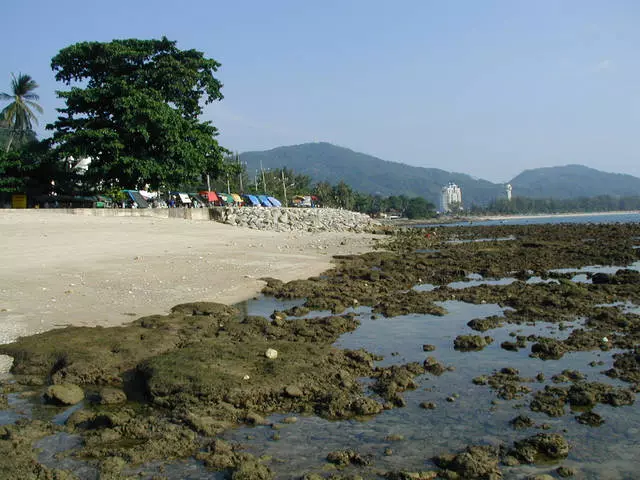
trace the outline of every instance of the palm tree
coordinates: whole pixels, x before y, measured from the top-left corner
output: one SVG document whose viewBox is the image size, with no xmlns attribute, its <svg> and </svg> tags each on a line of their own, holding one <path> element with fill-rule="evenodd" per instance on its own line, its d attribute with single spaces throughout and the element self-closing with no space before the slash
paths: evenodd
<svg viewBox="0 0 640 480">
<path fill-rule="evenodd" d="M 0 121 L 3 127 L 10 129 L 9 139 L 7 143 L 6 151 L 8 152 L 10 148 L 15 135 L 23 135 L 33 130 L 33 124 L 38 124 L 36 116 L 33 110 L 43 114 L 43 108 L 35 101 L 39 100 L 39 96 L 32 92 L 39 86 L 29 75 L 23 74 L 16 76 L 12 73 L 11 94 L 4 93 L 0 93 L 0 100 L 11 101 L 11 103 L 0 112 Z"/>
</svg>

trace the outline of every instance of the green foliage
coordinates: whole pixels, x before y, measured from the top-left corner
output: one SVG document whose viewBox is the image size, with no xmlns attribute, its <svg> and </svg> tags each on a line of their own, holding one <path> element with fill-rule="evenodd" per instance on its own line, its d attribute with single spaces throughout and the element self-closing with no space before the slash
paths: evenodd
<svg viewBox="0 0 640 480">
<path fill-rule="evenodd" d="M 0 150 L 5 152 L 11 149 L 20 150 L 28 144 L 37 141 L 36 133 L 33 130 L 17 131 L 4 127 L 0 127 Z"/>
<path fill-rule="evenodd" d="M 621 197 L 602 195 L 594 197 L 585 197 L 574 199 L 531 198 L 516 196 L 510 201 L 503 199 L 496 200 L 484 208 L 475 208 L 469 213 L 482 215 L 491 214 L 543 214 L 566 213 L 581 213 L 611 211 L 640 210 L 640 196 L 627 196 Z"/>
<path fill-rule="evenodd" d="M 43 111 L 42 107 L 36 102 L 40 97 L 33 92 L 39 86 L 29 75 L 23 74 L 16 76 L 12 74 L 11 90 L 10 93 L 0 93 L 0 100 L 11 102 L 0 113 L 0 127 L 8 130 L 8 139 L 2 141 L 3 147 L 7 152 L 12 148 L 12 144 L 16 146 L 14 142 L 18 138 L 18 148 L 25 144 L 33 133 L 33 125 L 38 123 L 34 110 L 41 114 Z M 7 135 L 5 132 L 3 136 Z"/>
<path fill-rule="evenodd" d="M 85 175 L 87 180 L 97 185 L 141 188 L 148 184 L 154 189 L 199 181 L 206 172 L 215 177 L 223 171 L 223 150 L 216 141 L 217 129 L 208 122 L 198 121 L 203 105 L 222 99 L 221 84 L 213 75 L 221 64 L 195 50 L 179 50 L 174 42 L 164 38 L 157 40 L 115 40 L 109 43 L 83 42 L 62 49 L 52 60 L 52 68 L 56 73 L 56 79 L 69 86 L 76 83 L 70 90 L 57 92 L 66 104 L 55 123 L 46 127 L 54 130 L 53 140 L 61 157 L 91 157 L 92 161 Z"/>
<path fill-rule="evenodd" d="M 277 169 L 285 166 L 310 177 L 314 183 L 324 182 L 335 184 L 343 181 L 356 191 L 384 197 L 403 195 L 407 197 L 423 197 L 432 202 L 439 202 L 442 187 L 452 181 L 462 188 L 465 205 L 478 203 L 484 204 L 499 196 L 504 189 L 502 185 L 474 178 L 468 175 L 448 172 L 443 169 L 414 167 L 405 164 L 386 161 L 378 158 L 327 143 L 309 143 L 300 145 L 281 147 L 266 151 L 242 153 L 241 157 L 246 163 L 249 172 L 259 169 L 261 161 L 264 168 Z M 432 158 L 432 164 L 437 162 Z"/>
<path fill-rule="evenodd" d="M 4 151 L 0 152 L 0 192 L 11 193 L 28 193 L 32 195 L 37 195 L 47 193 L 52 189 L 51 181 L 62 185 L 73 180 L 69 173 L 64 171 L 63 163 L 57 161 L 49 147 L 49 142 L 45 140 L 41 142 L 31 142 L 18 149 L 13 149 L 8 152 Z"/>
<path fill-rule="evenodd" d="M 410 198 L 405 213 L 406 217 L 410 219 L 419 219 L 430 218 L 435 216 L 435 206 L 431 203 L 421 197 Z"/>
<path fill-rule="evenodd" d="M 524 171 L 511 181 L 513 188 L 514 196 L 542 199 L 552 198 L 557 200 L 604 196 L 636 196 L 640 191 L 640 178 L 629 175 L 609 173 L 578 165 L 565 165 L 567 166 L 532 169 Z"/>
</svg>

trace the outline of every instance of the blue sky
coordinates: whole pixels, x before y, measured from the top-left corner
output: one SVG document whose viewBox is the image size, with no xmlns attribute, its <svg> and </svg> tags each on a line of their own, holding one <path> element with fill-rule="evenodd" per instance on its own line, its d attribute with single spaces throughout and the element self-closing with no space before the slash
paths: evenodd
<svg viewBox="0 0 640 480">
<path fill-rule="evenodd" d="M 54 120 L 59 103 L 54 90 L 64 88 L 54 80 L 49 61 L 62 48 L 78 41 L 107 41 L 117 38 L 158 38 L 163 35 L 178 42 L 179 48 L 194 48 L 223 63 L 217 75 L 224 84 L 224 101 L 208 107 L 205 116 L 220 129 L 220 143 L 239 152 L 314 141 L 326 141 L 393 161 L 460 172 L 495 181 L 507 181 L 524 169 L 578 163 L 602 170 L 640 175 L 640 3 L 635 0 L 522 0 L 380 1 L 376 0 L 166 1 L 112 0 L 108 2 L 34 0 L 30 2 L 12 2 L 2 7 L 5 42 L 0 52 L 0 91 L 8 91 L 11 72 L 29 73 L 38 83 L 44 113 L 40 127 Z"/>
</svg>

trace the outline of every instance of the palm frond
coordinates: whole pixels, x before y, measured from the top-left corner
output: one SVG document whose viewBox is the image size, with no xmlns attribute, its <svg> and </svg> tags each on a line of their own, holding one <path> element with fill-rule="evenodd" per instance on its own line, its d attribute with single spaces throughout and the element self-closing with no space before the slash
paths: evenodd
<svg viewBox="0 0 640 480">
<path fill-rule="evenodd" d="M 25 100 L 25 104 L 29 105 L 31 107 L 37 111 L 37 112 L 42 114 L 44 111 L 42 107 L 38 104 L 34 102 L 29 100 Z"/>
<path fill-rule="evenodd" d="M 12 73 L 11 89 L 13 96 L 5 93 L 0 94 L 0 99 L 5 100 L 13 100 L 1 113 L 2 122 L 14 131 L 23 131 L 32 130 L 33 124 L 38 124 L 38 120 L 34 112 L 43 113 L 42 107 L 34 101 L 40 97 L 32 91 L 39 87 L 38 85 L 29 75 L 23 74 L 16 75 Z"/>
</svg>

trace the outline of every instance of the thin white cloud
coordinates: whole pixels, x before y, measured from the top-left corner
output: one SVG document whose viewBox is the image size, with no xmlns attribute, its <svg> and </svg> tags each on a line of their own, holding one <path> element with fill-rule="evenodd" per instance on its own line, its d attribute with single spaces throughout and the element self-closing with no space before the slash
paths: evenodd
<svg viewBox="0 0 640 480">
<path fill-rule="evenodd" d="M 593 70 L 597 72 L 608 70 L 611 68 L 612 64 L 610 60 L 609 59 L 605 59 L 596 64 Z"/>
</svg>

